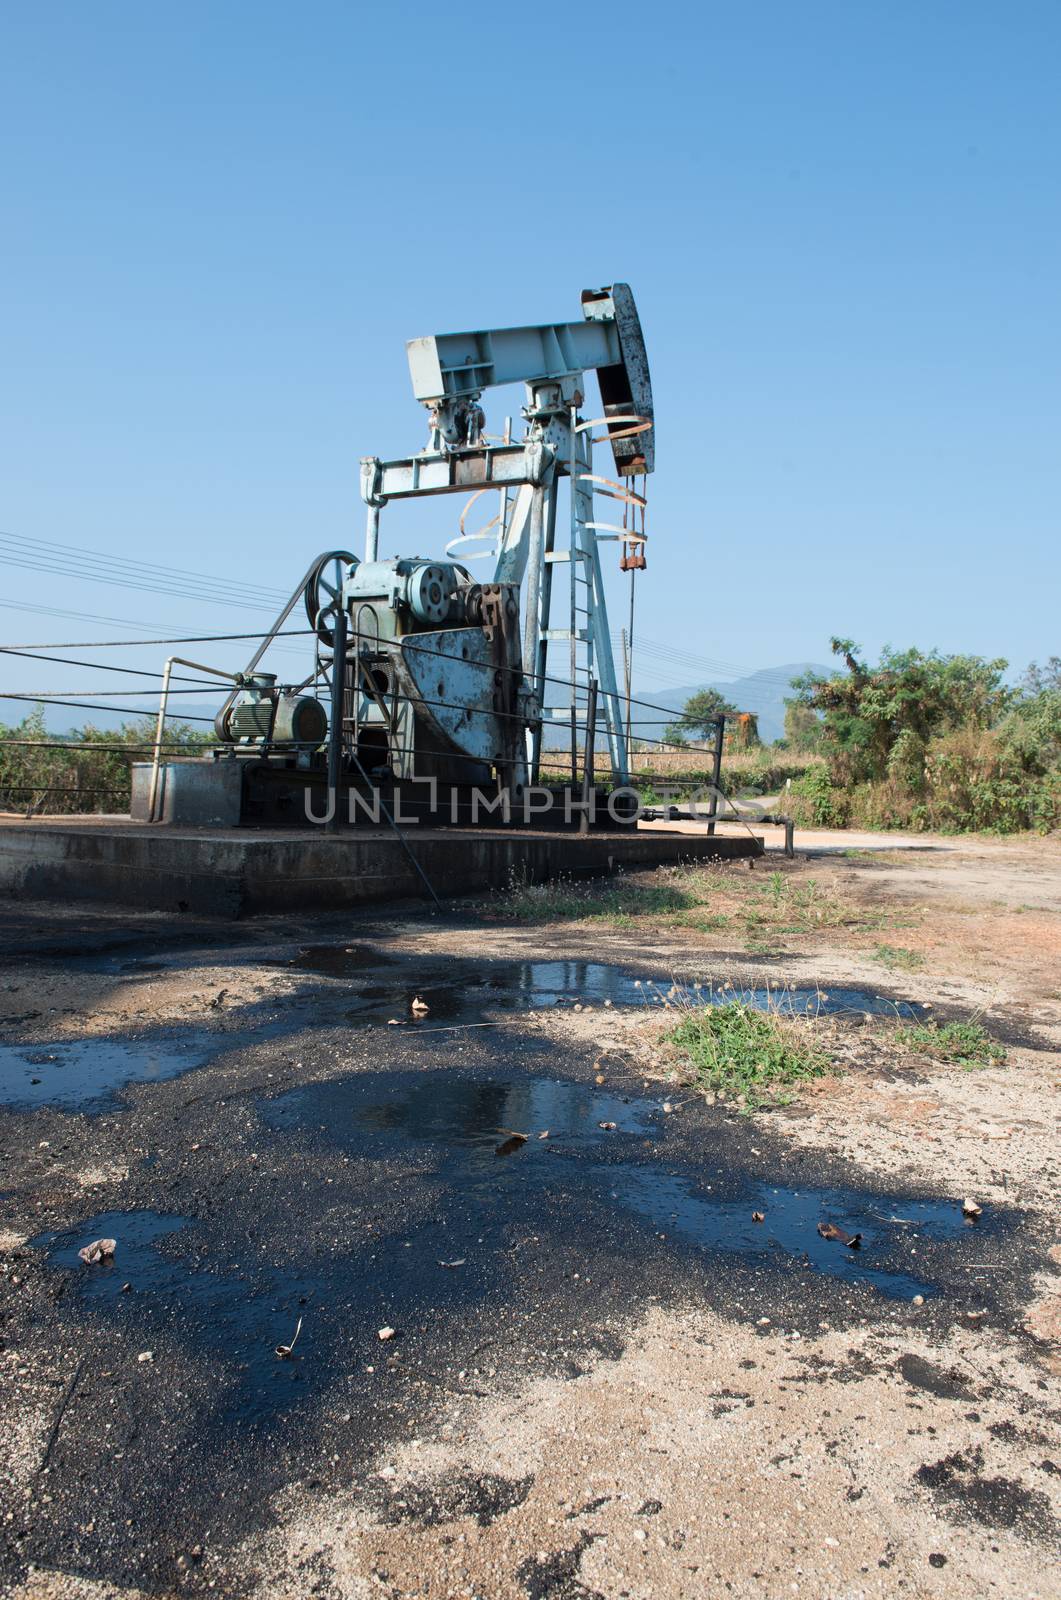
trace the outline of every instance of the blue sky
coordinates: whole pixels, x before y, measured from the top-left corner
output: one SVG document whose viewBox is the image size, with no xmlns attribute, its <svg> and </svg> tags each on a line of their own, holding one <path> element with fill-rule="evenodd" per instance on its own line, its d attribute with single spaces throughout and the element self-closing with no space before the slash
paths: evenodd
<svg viewBox="0 0 1061 1600">
<path fill-rule="evenodd" d="M 319 549 L 362 544 L 358 457 L 419 449 L 425 427 L 409 387 L 403 341 L 414 334 L 579 316 L 579 290 L 623 278 L 635 288 L 648 343 L 657 407 L 657 473 L 650 482 L 649 569 L 638 590 L 639 631 L 661 648 L 637 676 L 647 688 L 828 654 L 828 635 L 1006 656 L 1017 666 L 1057 651 L 1061 488 L 1061 115 L 1056 87 L 1061 11 L 1055 4 L 618 4 L 595 9 L 239 4 L 148 7 L 105 3 L 4 8 L 0 20 L 0 531 L 212 575 L 237 600 L 243 583 L 287 591 Z M 0 565 L 0 632 L 10 641 L 119 637 L 121 627 L 10 609 L 10 602 L 205 631 L 262 622 L 264 613 L 86 581 L 72 552 L 64 574 Z M 384 515 L 384 553 L 434 552 L 456 528 Z M 7 661 L 5 687 L 73 687 L 71 670 Z M 625 588 L 611 578 L 618 627 Z"/>
</svg>

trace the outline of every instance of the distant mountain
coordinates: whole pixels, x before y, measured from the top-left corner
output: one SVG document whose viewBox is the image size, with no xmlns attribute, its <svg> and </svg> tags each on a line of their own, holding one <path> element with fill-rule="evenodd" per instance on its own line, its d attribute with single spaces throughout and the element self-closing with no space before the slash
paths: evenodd
<svg viewBox="0 0 1061 1600">
<path fill-rule="evenodd" d="M 661 725 L 668 711 L 678 714 L 691 695 L 705 688 L 714 688 L 739 709 L 757 715 L 760 739 L 769 744 L 784 735 L 785 699 L 792 697 L 791 681 L 808 671 L 830 677 L 835 668 L 812 662 L 799 662 L 761 669 L 746 677 L 735 680 L 712 679 L 674 689 L 643 689 L 635 687 L 634 698 L 664 709 L 654 712 L 642 707 L 639 715 L 635 704 L 632 725 L 633 736 L 660 738 L 663 730 Z"/>
</svg>

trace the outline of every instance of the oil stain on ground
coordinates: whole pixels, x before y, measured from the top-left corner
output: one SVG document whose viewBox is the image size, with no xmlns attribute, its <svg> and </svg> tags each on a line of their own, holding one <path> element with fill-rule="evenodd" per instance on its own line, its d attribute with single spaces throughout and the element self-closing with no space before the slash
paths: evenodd
<svg viewBox="0 0 1061 1600">
<path fill-rule="evenodd" d="M 542 1370 L 575 1377 L 611 1349 L 616 1330 L 647 1298 L 673 1292 L 733 1313 L 749 1338 L 759 1310 L 792 1321 L 866 1315 L 877 1297 L 963 1293 L 970 1248 L 979 1261 L 1005 1251 L 1007 1218 L 966 1229 L 957 1200 L 932 1202 L 883 1192 L 774 1183 L 767 1162 L 749 1160 L 731 1126 L 696 1109 L 676 1118 L 654 1097 L 528 1071 L 489 1072 L 483 1060 L 438 1071 L 396 1067 L 305 1085 L 246 1105 L 256 1175 L 228 1168 L 220 1190 L 199 1189 L 196 1215 L 148 1208 L 99 1213 L 33 1242 L 50 1272 L 62 1273 L 61 1317 L 93 1370 L 120 1373 L 126 1390 L 152 1385 L 128 1414 L 95 1386 L 69 1408 L 52 1460 L 52 1515 L 25 1559 L 48 1560 L 59 1546 L 79 1550 L 80 1569 L 124 1579 L 173 1576 L 174 1527 L 221 1528 L 233 1540 L 296 1468 L 327 1478 L 332 1458 L 348 1473 L 453 1388 L 476 1394 L 476 1362 L 522 1375 Z M 523 1484 L 454 1484 L 455 1502 L 490 1509 Z M 117 1240 L 114 1259 L 85 1266 L 77 1251 L 98 1236 Z M 863 1235 L 859 1251 L 820 1238 L 823 1219 Z M 160 1433 L 142 1423 L 141 1407 L 158 1392 Z M 94 1531 L 87 1532 L 82 1483 L 93 1482 Z M 110 1536 L 133 1516 L 137 1545 Z M 423 1517 L 430 1508 L 394 1504 L 387 1514 Z M 122 1451 L 122 1475 L 110 1476 L 115 1446 Z M 125 1415 L 125 1434 L 102 1430 Z"/>
<path fill-rule="evenodd" d="M 0 1104 L 18 1111 L 48 1106 L 61 1110 L 101 1111 L 114 1106 L 116 1092 L 133 1083 L 161 1082 L 203 1065 L 219 1046 L 205 1034 L 186 1035 L 128 1041 L 99 1038 L 31 1045 L 0 1045 Z"/>
</svg>

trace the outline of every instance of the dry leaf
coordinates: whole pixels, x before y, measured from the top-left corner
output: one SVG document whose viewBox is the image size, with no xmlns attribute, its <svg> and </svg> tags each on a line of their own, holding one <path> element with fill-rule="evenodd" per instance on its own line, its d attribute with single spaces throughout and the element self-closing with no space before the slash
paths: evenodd
<svg viewBox="0 0 1061 1600">
<path fill-rule="evenodd" d="M 844 1230 L 836 1225 L 826 1222 L 818 1223 L 817 1232 L 822 1238 L 828 1241 L 840 1242 L 849 1248 L 856 1249 L 860 1247 L 862 1235 L 858 1233 L 850 1235 Z"/>
<path fill-rule="evenodd" d="M 616 1129 L 616 1123 L 613 1121 L 600 1121 L 598 1124 L 599 1128 L 605 1131 L 612 1131 Z"/>
<path fill-rule="evenodd" d="M 752 1222 L 761 1223 L 765 1221 L 765 1214 L 761 1211 L 754 1211 L 751 1215 Z"/>
<path fill-rule="evenodd" d="M 972 1219 L 979 1217 L 982 1213 L 982 1207 L 973 1199 L 966 1197 L 962 1203 L 962 1212 L 965 1217 Z"/>
<path fill-rule="evenodd" d="M 430 1008 L 426 1002 L 418 995 L 413 998 L 410 1008 L 414 1015 L 426 1015 Z"/>
<path fill-rule="evenodd" d="M 453 1260 L 439 1260 L 438 1264 L 443 1268 L 454 1269 L 464 1266 L 466 1258 L 458 1258 Z"/>
</svg>

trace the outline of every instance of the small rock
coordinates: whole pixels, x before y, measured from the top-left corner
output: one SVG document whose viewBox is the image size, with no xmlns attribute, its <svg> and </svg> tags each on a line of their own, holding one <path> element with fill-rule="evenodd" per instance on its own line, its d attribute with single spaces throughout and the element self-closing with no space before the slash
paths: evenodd
<svg viewBox="0 0 1061 1600">
<path fill-rule="evenodd" d="M 920 1294 L 916 1294 L 912 1299 L 912 1304 L 915 1306 L 923 1306 L 925 1302 L 924 1300 L 924 1296 Z"/>
<path fill-rule="evenodd" d="M 381 1342 L 386 1342 L 392 1340 L 396 1335 L 396 1330 L 388 1326 L 378 1329 L 378 1337 Z"/>
<path fill-rule="evenodd" d="M 153 1363 L 154 1356 L 152 1351 L 148 1350 L 139 1353 L 137 1357 L 138 1363 L 145 1364 Z"/>
<path fill-rule="evenodd" d="M 964 1216 L 975 1219 L 982 1214 L 982 1206 L 974 1199 L 967 1197 L 962 1201 L 962 1211 Z"/>
</svg>

